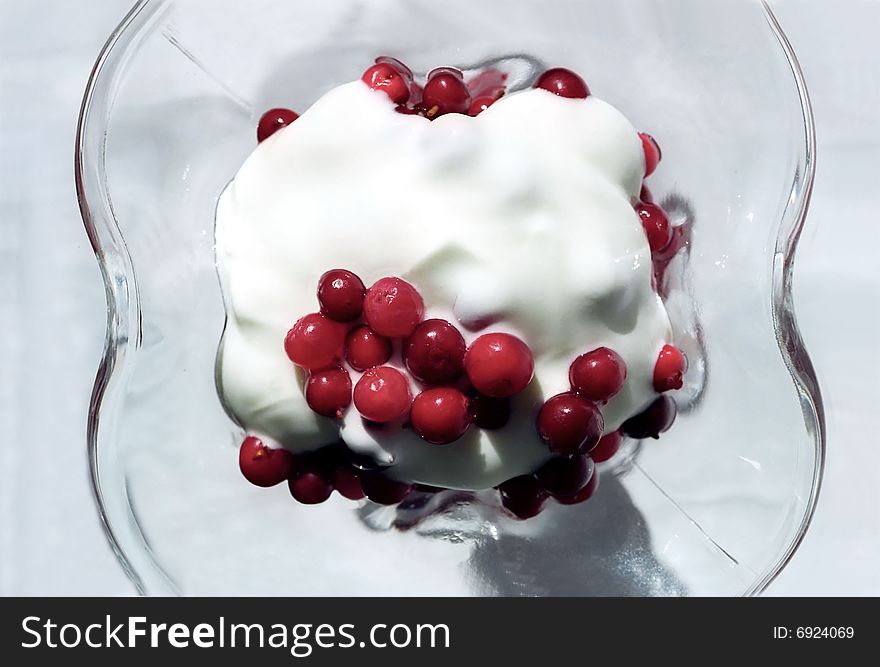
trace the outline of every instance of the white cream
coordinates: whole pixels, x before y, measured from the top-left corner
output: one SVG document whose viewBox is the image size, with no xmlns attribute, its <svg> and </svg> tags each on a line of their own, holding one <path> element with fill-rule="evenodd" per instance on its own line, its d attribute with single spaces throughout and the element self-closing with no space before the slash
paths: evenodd
<svg viewBox="0 0 880 667">
<path fill-rule="evenodd" d="M 626 387 L 603 410 L 608 432 L 653 401 L 652 369 L 660 348 L 672 338 L 666 311 L 651 287 L 651 261 L 647 241 L 633 206 L 641 185 L 644 160 L 637 132 L 619 111 L 597 98 L 571 101 L 537 89 L 506 96 L 476 118 L 452 114 L 432 120 L 396 113 L 388 98 L 357 81 L 332 89 L 291 125 L 258 146 L 221 197 L 217 211 L 217 256 L 228 316 L 218 369 L 222 401 L 245 429 L 297 452 L 336 442 L 340 425 L 309 410 L 303 395 L 304 374 L 293 367 L 283 351 L 283 337 L 298 317 L 317 310 L 316 285 L 321 274 L 334 267 L 356 272 L 368 285 L 382 276 L 399 276 L 413 283 L 426 298 L 427 315 L 467 321 L 498 320 L 479 332 L 462 331 L 469 342 L 486 331 L 508 331 L 521 336 L 534 352 L 536 368 L 533 384 L 514 400 L 514 416 L 505 428 L 490 432 L 472 428 L 464 438 L 448 446 L 427 445 L 409 430 L 388 427 L 377 433 L 365 429 L 352 406 L 343 421 L 342 436 L 352 448 L 395 464 L 388 472 L 397 478 L 453 488 L 483 489 L 537 468 L 550 455 L 535 433 L 534 418 L 543 400 L 568 389 L 568 367 L 575 356 L 605 344 L 619 353 L 628 365 Z"/>
</svg>

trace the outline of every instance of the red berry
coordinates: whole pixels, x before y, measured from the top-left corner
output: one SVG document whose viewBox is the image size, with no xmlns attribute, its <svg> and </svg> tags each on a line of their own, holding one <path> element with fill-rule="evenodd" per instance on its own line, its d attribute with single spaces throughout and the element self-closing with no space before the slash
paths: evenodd
<svg viewBox="0 0 880 667">
<path fill-rule="evenodd" d="M 474 392 L 470 399 L 471 418 L 476 427 L 488 430 L 496 430 L 502 428 L 508 423 L 511 412 L 510 398 L 495 398 Z"/>
<path fill-rule="evenodd" d="M 653 383 L 655 391 L 662 393 L 666 391 L 682 389 L 683 384 L 683 376 L 687 368 L 687 359 L 680 349 L 671 345 L 666 345 L 662 348 L 655 365 L 653 376 Z"/>
<path fill-rule="evenodd" d="M 603 436 L 594 449 L 590 452 L 590 456 L 595 463 L 601 463 L 610 460 L 617 452 L 621 444 L 622 438 L 618 431 L 614 431 Z"/>
<path fill-rule="evenodd" d="M 299 117 L 298 114 L 291 110 L 283 108 L 273 108 L 263 114 L 260 119 L 257 128 L 257 136 L 258 142 L 262 142 L 279 130 L 291 124 Z"/>
<path fill-rule="evenodd" d="M 462 437 L 471 423 L 468 398 L 456 388 L 437 388 L 424 391 L 413 402 L 411 412 L 411 423 L 414 431 L 429 443 L 440 445 L 452 443 Z"/>
<path fill-rule="evenodd" d="M 332 319 L 339 322 L 348 322 L 356 319 L 361 315 L 364 298 L 366 290 L 360 278 L 350 271 L 339 269 L 334 269 L 323 274 L 319 282 L 317 295 L 321 308 L 321 312 Z"/>
<path fill-rule="evenodd" d="M 537 480 L 544 490 L 554 496 L 571 496 L 579 492 L 589 481 L 594 471 L 594 464 L 591 458 L 585 455 L 570 457 L 556 457 L 547 462 L 535 475 Z"/>
<path fill-rule="evenodd" d="M 389 339 L 376 333 L 366 325 L 360 325 L 351 330 L 345 339 L 345 355 L 348 362 L 355 370 L 362 371 L 384 364 L 392 355 L 392 345 Z"/>
<path fill-rule="evenodd" d="M 675 402 L 667 395 L 662 395 L 651 404 L 646 410 L 624 422 L 620 429 L 622 434 L 635 439 L 656 438 L 671 427 L 675 419 L 677 411 Z"/>
<path fill-rule="evenodd" d="M 359 474 L 353 466 L 343 464 L 336 468 L 334 475 L 334 485 L 337 492 L 344 497 L 350 500 L 361 500 L 365 495 L 360 481 Z"/>
<path fill-rule="evenodd" d="M 498 100 L 500 96 L 485 95 L 474 99 L 473 100 L 468 109 L 468 114 L 471 116 L 476 116 L 484 111 Z"/>
<path fill-rule="evenodd" d="M 305 394 L 308 405 L 314 412 L 325 417 L 340 418 L 351 403 L 352 397 L 352 384 L 348 372 L 344 369 L 337 367 L 312 372 L 306 383 Z"/>
<path fill-rule="evenodd" d="M 371 89 L 384 91 L 395 104 L 404 104 L 410 97 L 410 80 L 405 73 L 390 63 L 382 62 L 372 66 L 365 71 L 361 78 Z"/>
<path fill-rule="evenodd" d="M 407 368 L 416 379 L 426 383 L 435 385 L 451 383 L 458 379 L 464 372 L 464 358 L 467 348 L 463 336 L 453 325 L 443 319 L 430 319 L 419 324 L 405 343 L 404 352 Z"/>
<path fill-rule="evenodd" d="M 423 91 L 422 105 L 426 110 L 426 116 L 431 119 L 447 113 L 466 113 L 470 105 L 470 94 L 460 72 L 451 68 L 439 68 L 430 72 Z"/>
<path fill-rule="evenodd" d="M 524 390 L 532 380 L 534 369 L 534 361 L 531 351 L 524 342 L 512 335 L 503 333 L 490 333 L 479 337 L 472 343 L 465 356 L 464 364 L 467 375 L 476 390 L 488 396 L 497 398 L 510 397 Z"/>
<path fill-rule="evenodd" d="M 643 184 L 641 188 L 639 197 L 642 202 L 647 203 L 654 203 L 654 199 L 653 195 L 651 191 L 647 186 Z"/>
<path fill-rule="evenodd" d="M 655 204 L 642 202 L 636 206 L 636 210 L 641 220 L 642 225 L 648 239 L 649 245 L 652 253 L 660 252 L 668 246 L 672 240 L 673 234 L 673 229 L 663 209 Z"/>
<path fill-rule="evenodd" d="M 562 97 L 584 99 L 590 95 L 590 90 L 582 78 L 574 72 L 564 68 L 553 68 L 544 72 L 538 79 L 534 85 L 535 88 L 543 89 Z"/>
<path fill-rule="evenodd" d="M 407 379 L 400 371 L 388 366 L 381 366 L 367 370 L 355 386 L 354 395 L 354 403 L 360 414 L 367 420 L 378 423 L 386 423 L 402 417 L 409 410 L 412 400 L 410 389 Z"/>
<path fill-rule="evenodd" d="M 278 484 L 287 478 L 293 463 L 293 455 L 285 449 L 271 448 L 265 446 L 260 439 L 252 436 L 247 436 L 242 443 L 239 452 L 239 466 L 244 477 L 254 485 L 262 487 L 270 487 Z"/>
<path fill-rule="evenodd" d="M 288 481 L 289 490 L 294 499 L 303 504 L 319 504 L 327 500 L 334 490 L 332 475 L 321 463 L 311 457 L 299 463 Z"/>
<path fill-rule="evenodd" d="M 644 133 L 639 133 L 642 142 L 645 159 L 645 176 L 646 178 L 654 172 L 662 158 L 662 154 L 659 146 L 656 141 L 651 135 Z"/>
<path fill-rule="evenodd" d="M 413 490 L 411 485 L 393 480 L 386 477 L 380 472 L 376 471 L 365 471 L 360 474 L 362 487 L 366 497 L 377 504 L 388 505 L 394 505 L 402 501 Z"/>
<path fill-rule="evenodd" d="M 546 503 L 548 496 L 532 475 L 523 475 L 506 481 L 498 486 L 502 505 L 517 518 L 524 519 L 533 517 L 540 513 Z"/>
<path fill-rule="evenodd" d="M 584 502 L 593 496 L 598 487 L 600 478 L 599 471 L 595 469 L 588 483 L 578 492 L 572 496 L 558 496 L 554 499 L 561 505 L 574 505 Z"/>
<path fill-rule="evenodd" d="M 284 344 L 286 353 L 293 363 L 308 370 L 318 370 L 335 364 L 342 356 L 345 334 L 344 326 L 319 313 L 314 313 L 302 317 L 290 330 L 286 336 Z"/>
<path fill-rule="evenodd" d="M 600 347 L 577 358 L 570 366 L 569 377 L 572 389 L 581 396 L 589 400 L 599 402 L 606 402 L 620 391 L 626 379 L 627 371 L 624 360 L 614 351 L 606 347 Z"/>
<path fill-rule="evenodd" d="M 537 424 L 539 434 L 552 452 L 568 456 L 589 452 L 599 442 L 604 426 L 604 421 L 601 413 L 593 403 L 572 393 L 563 393 L 548 399 L 542 407 L 538 415 Z"/>
<path fill-rule="evenodd" d="M 366 293 L 363 310 L 366 321 L 376 333 L 392 338 L 409 336 L 420 322 L 424 313 L 424 303 L 418 291 L 410 284 L 400 278 L 389 277 L 378 280 Z"/>
</svg>

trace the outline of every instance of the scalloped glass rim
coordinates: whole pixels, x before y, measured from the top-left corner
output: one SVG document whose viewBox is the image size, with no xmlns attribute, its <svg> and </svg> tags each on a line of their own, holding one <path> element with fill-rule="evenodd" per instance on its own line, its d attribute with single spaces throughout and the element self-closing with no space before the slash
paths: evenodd
<svg viewBox="0 0 880 667">
<path fill-rule="evenodd" d="M 141 311 L 131 260 L 119 227 L 106 184 L 104 154 L 106 138 L 99 120 L 110 101 L 96 97 L 95 92 L 102 75 L 124 60 L 134 44 L 139 31 L 130 29 L 148 22 L 162 4 L 162 0 L 139 0 L 108 39 L 93 68 L 82 101 L 75 146 L 75 176 L 78 201 L 84 225 L 102 272 L 108 308 L 107 330 L 103 357 L 99 366 L 90 402 L 87 431 L 87 447 L 93 492 L 106 536 L 121 565 L 140 593 L 147 594 L 147 586 L 123 547 L 106 509 L 98 463 L 102 417 L 119 397 L 114 392 L 125 370 L 126 359 L 141 343 Z M 815 128 L 812 108 L 803 74 L 792 47 L 766 0 L 760 2 L 768 23 L 787 59 L 799 97 L 803 118 L 803 144 L 799 151 L 799 169 L 794 175 L 785 209 L 779 222 L 772 269 L 772 298 L 773 320 L 777 345 L 797 391 L 807 432 L 814 439 L 813 483 L 797 530 L 790 544 L 743 594 L 749 596 L 762 593 L 788 563 L 801 543 L 813 516 L 822 481 L 826 441 L 825 417 L 819 385 L 810 359 L 799 332 L 792 299 L 795 255 L 808 211 L 815 177 Z M 90 167 L 84 157 L 84 145 L 96 145 L 101 153 L 97 162 Z"/>
</svg>

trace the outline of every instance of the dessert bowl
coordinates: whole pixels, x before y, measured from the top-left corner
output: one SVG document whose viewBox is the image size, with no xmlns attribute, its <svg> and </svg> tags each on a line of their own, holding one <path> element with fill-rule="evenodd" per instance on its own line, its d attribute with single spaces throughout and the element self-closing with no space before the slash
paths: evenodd
<svg viewBox="0 0 880 667">
<path fill-rule="evenodd" d="M 746 0 L 707 4 L 699 0 L 566 3 L 372 3 L 338 0 L 308 7 L 268 0 L 252 3 L 148 0 L 137 3 L 101 52 L 84 97 L 76 147 L 77 185 L 83 219 L 103 272 L 108 298 L 108 334 L 90 408 L 88 444 L 95 494 L 108 537 L 128 575 L 142 593 L 298 595 L 747 595 L 761 592 L 790 559 L 809 525 L 820 484 L 824 449 L 824 420 L 818 384 L 797 329 L 791 297 L 795 249 L 809 204 L 814 172 L 813 124 L 806 88 L 793 52 L 768 6 Z M 676 336 L 694 363 L 679 401 L 677 426 L 657 442 L 630 442 L 603 470 L 602 482 L 591 502 L 571 507 L 553 505 L 538 517 L 521 523 L 470 497 L 446 502 L 429 512 L 353 504 L 336 497 L 316 508 L 294 505 L 283 487 L 261 492 L 240 479 L 237 460 L 242 431 L 226 414 L 216 392 L 213 364 L 226 317 L 214 257 L 214 214 L 218 197 L 255 144 L 254 130 L 261 112 L 272 107 L 306 108 L 325 91 L 356 76 L 376 54 L 399 56 L 421 72 L 440 62 L 466 69 L 493 60 L 527 72 L 548 63 L 581 71 L 595 93 L 623 110 L 638 127 L 656 136 L 664 148 L 664 167 L 652 179 L 653 196 L 692 230 L 689 248 L 672 262 L 667 302 Z"/>
</svg>

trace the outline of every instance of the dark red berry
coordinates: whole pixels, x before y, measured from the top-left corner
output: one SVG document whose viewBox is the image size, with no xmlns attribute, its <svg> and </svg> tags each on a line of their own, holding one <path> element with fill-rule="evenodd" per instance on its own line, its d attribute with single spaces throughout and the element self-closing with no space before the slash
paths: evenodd
<svg viewBox="0 0 880 667">
<path fill-rule="evenodd" d="M 303 504 L 319 504 L 327 500 L 334 490 L 332 474 L 323 466 L 310 458 L 298 463 L 288 481 L 290 493 L 297 501 Z"/>
<path fill-rule="evenodd" d="M 389 339 L 376 333 L 366 325 L 360 325 L 351 330 L 345 339 L 345 355 L 349 364 L 357 371 L 364 371 L 370 368 L 384 364 L 392 355 L 392 345 Z"/>
<path fill-rule="evenodd" d="M 614 431 L 603 436 L 594 449 L 590 452 L 590 456 L 595 463 L 601 463 L 610 460 L 618 451 L 622 441 L 622 436 L 618 431 Z"/>
<path fill-rule="evenodd" d="M 403 104 L 407 102 L 410 96 L 410 81 L 404 72 L 388 62 L 381 62 L 372 66 L 365 71 L 361 78 L 372 90 L 382 90 L 395 104 Z"/>
<path fill-rule="evenodd" d="M 468 398 L 456 388 L 436 388 L 424 391 L 413 401 L 410 418 L 413 429 L 416 433 L 429 443 L 440 445 L 452 443 L 462 437 L 467 430 L 471 422 Z"/>
<path fill-rule="evenodd" d="M 534 371 L 534 361 L 531 351 L 524 342 L 512 335 L 503 333 L 491 333 L 481 336 L 472 343 L 465 356 L 464 364 L 466 373 L 474 388 L 481 393 L 496 398 L 510 397 L 524 390 L 531 381 Z"/>
<path fill-rule="evenodd" d="M 470 105 L 470 94 L 464 82 L 460 72 L 451 68 L 439 68 L 430 72 L 422 94 L 422 105 L 426 110 L 426 116 L 430 119 L 449 113 L 466 113 Z"/>
<path fill-rule="evenodd" d="M 665 345 L 660 352 L 654 369 L 653 378 L 654 389 L 659 393 L 680 389 L 683 385 L 683 376 L 687 368 L 687 360 L 682 351 L 673 345 Z"/>
<path fill-rule="evenodd" d="M 337 467 L 334 474 L 334 485 L 337 492 L 344 497 L 350 500 L 361 500 L 365 495 L 360 480 L 359 473 L 353 466 L 342 464 Z"/>
<path fill-rule="evenodd" d="M 636 206 L 636 210 L 639 216 L 644 230 L 648 239 L 649 245 L 652 253 L 657 253 L 662 251 L 669 245 L 672 240 L 673 234 L 673 229 L 664 210 L 655 204 L 642 202 Z"/>
<path fill-rule="evenodd" d="M 284 344 L 286 353 L 293 363 L 308 370 L 318 370 L 336 364 L 342 357 L 345 334 L 345 326 L 319 313 L 314 313 L 302 317 L 290 330 L 286 336 Z"/>
<path fill-rule="evenodd" d="M 453 325 L 443 319 L 431 319 L 420 323 L 406 341 L 404 349 L 404 355 L 407 367 L 415 378 L 425 383 L 435 385 L 452 383 L 464 373 L 464 358 L 467 348 L 463 336 Z"/>
<path fill-rule="evenodd" d="M 535 88 L 543 89 L 562 97 L 569 98 L 585 99 L 590 95 L 590 91 L 587 85 L 581 77 L 575 73 L 565 68 L 553 68 L 544 72 L 538 79 L 534 85 Z"/>
<path fill-rule="evenodd" d="M 642 202 L 647 203 L 654 203 L 654 198 L 652 193 L 650 189 L 646 185 L 642 185 L 639 198 Z"/>
<path fill-rule="evenodd" d="M 363 471 L 360 476 L 363 490 L 367 498 L 378 504 L 387 505 L 394 505 L 402 501 L 412 490 L 412 486 L 389 478 L 377 471 Z"/>
<path fill-rule="evenodd" d="M 625 362 L 617 353 L 606 347 L 601 347 L 578 357 L 570 366 L 569 377 L 572 389 L 584 398 L 597 402 L 606 402 L 620 391 L 625 381 L 627 374 Z"/>
<path fill-rule="evenodd" d="M 590 499 L 595 493 L 599 484 L 600 475 L 598 469 L 594 469 L 593 473 L 588 482 L 581 490 L 572 496 L 559 496 L 555 497 L 556 501 L 562 505 L 573 505 L 578 504 Z"/>
<path fill-rule="evenodd" d="M 540 513 L 547 501 L 548 495 L 532 475 L 523 475 L 506 481 L 498 487 L 502 505 L 517 518 L 524 519 L 532 518 Z"/>
<path fill-rule="evenodd" d="M 340 419 L 352 401 L 352 384 L 348 372 L 344 369 L 336 367 L 312 372 L 306 382 L 305 394 L 308 405 L 313 411 L 322 416 Z"/>
<path fill-rule="evenodd" d="M 548 399 L 542 407 L 538 415 L 537 424 L 539 434 L 552 452 L 567 456 L 571 456 L 588 452 L 599 442 L 604 426 L 604 421 L 601 413 L 594 403 L 572 393 L 563 393 Z"/>
<path fill-rule="evenodd" d="M 479 428 L 487 430 L 496 430 L 502 428 L 508 423 L 511 413 L 511 404 L 509 398 L 496 398 L 473 392 L 470 398 L 470 403 L 471 418 L 474 424 Z"/>
<path fill-rule="evenodd" d="M 400 278 L 389 277 L 380 279 L 367 292 L 363 308 L 365 320 L 376 333 L 390 338 L 410 336 L 424 315 L 424 303 L 422 297 L 412 285 Z"/>
<path fill-rule="evenodd" d="M 359 413 L 366 419 L 380 424 L 390 422 L 403 416 L 410 408 L 412 400 L 409 384 L 405 376 L 397 369 L 387 366 L 381 366 L 368 369 L 356 384 L 354 392 L 354 403 Z"/>
<path fill-rule="evenodd" d="M 556 457 L 545 463 L 535 476 L 542 488 L 553 496 L 571 496 L 577 493 L 587 484 L 593 473 L 595 467 L 591 458 L 585 454 L 572 457 Z"/>
<path fill-rule="evenodd" d="M 498 100 L 500 96 L 484 96 L 473 99 L 468 109 L 468 114 L 471 116 L 477 116 L 488 108 Z"/>
<path fill-rule="evenodd" d="M 253 436 L 247 436 L 240 446 L 239 457 L 240 470 L 245 478 L 254 485 L 262 487 L 270 487 L 278 484 L 286 479 L 291 469 L 293 462 L 293 455 L 284 449 L 266 447 L 261 440 Z"/>
<path fill-rule="evenodd" d="M 273 135 L 277 131 L 291 124 L 299 117 L 298 114 L 291 110 L 283 108 L 273 108 L 263 114 L 260 119 L 257 128 L 257 138 L 259 143 Z"/>
<path fill-rule="evenodd" d="M 358 276 L 349 271 L 341 269 L 334 269 L 323 274 L 319 282 L 317 295 L 321 308 L 321 312 L 332 319 L 339 322 L 347 322 L 357 319 L 361 314 L 366 290 L 363 283 Z"/>
<path fill-rule="evenodd" d="M 639 136 L 642 142 L 645 159 L 645 176 L 646 178 L 654 172 L 662 158 L 662 154 L 659 146 L 656 141 L 651 135 L 644 133 L 640 133 Z"/>
<path fill-rule="evenodd" d="M 677 411 L 675 402 L 667 395 L 662 395 L 651 404 L 646 410 L 624 422 L 620 429 L 622 434 L 635 439 L 657 438 L 671 427 L 675 419 Z"/>
</svg>

